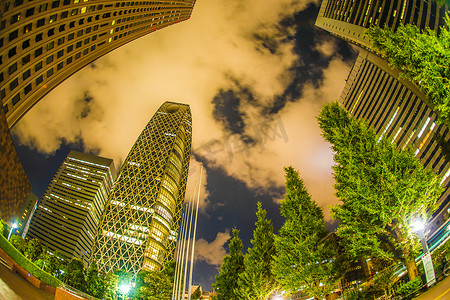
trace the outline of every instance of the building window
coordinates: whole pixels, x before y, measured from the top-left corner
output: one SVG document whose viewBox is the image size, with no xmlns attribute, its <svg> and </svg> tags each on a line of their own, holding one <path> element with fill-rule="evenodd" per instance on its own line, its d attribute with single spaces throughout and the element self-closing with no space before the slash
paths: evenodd
<svg viewBox="0 0 450 300">
<path fill-rule="evenodd" d="M 61 19 L 67 18 L 68 16 L 68 11 L 65 11 L 61 13 Z"/>
<path fill-rule="evenodd" d="M 81 52 L 78 52 L 77 54 L 76 52 L 75 59 L 79 59 L 81 56 Z"/>
<path fill-rule="evenodd" d="M 53 41 L 49 43 L 48 43 L 46 47 L 47 52 L 48 51 L 54 48 L 54 42 Z"/>
<path fill-rule="evenodd" d="M 14 73 L 17 69 L 17 63 L 12 64 L 11 66 L 9 66 L 8 70 L 8 74 L 10 75 Z"/>
<path fill-rule="evenodd" d="M 42 62 L 40 62 L 36 64 L 35 67 L 35 72 L 40 71 L 38 70 L 42 69 Z"/>
<path fill-rule="evenodd" d="M 43 82 L 43 75 L 41 75 L 37 78 L 36 79 L 36 85 L 38 85 Z"/>
<path fill-rule="evenodd" d="M 54 28 L 53 28 L 49 30 L 48 31 L 48 37 L 49 37 L 53 35 L 54 35 Z"/>
<path fill-rule="evenodd" d="M 41 26 L 45 25 L 45 18 L 42 18 L 38 20 L 37 23 L 37 27 L 41 27 Z"/>
<path fill-rule="evenodd" d="M 8 53 L 8 58 L 10 58 L 17 54 L 17 52 L 16 47 L 14 47 L 10 49 Z"/>
<path fill-rule="evenodd" d="M 60 32 L 61 32 L 65 30 L 65 24 L 61 25 L 60 24 L 59 31 Z"/>
<path fill-rule="evenodd" d="M 45 3 L 39 6 L 39 12 L 43 12 L 47 10 L 47 7 L 48 5 L 49 4 Z"/>
<path fill-rule="evenodd" d="M 77 37 L 79 37 L 83 35 L 83 30 L 79 30 L 77 33 Z"/>
<path fill-rule="evenodd" d="M 30 47 L 30 39 L 25 40 L 22 44 L 22 49 L 26 49 L 26 48 Z"/>
<path fill-rule="evenodd" d="M 20 100 L 20 93 L 16 94 L 12 99 L 12 103 L 13 105 L 17 104 Z"/>
<path fill-rule="evenodd" d="M 3 38 L 0 38 L 0 47 L 3 47 Z"/>
<path fill-rule="evenodd" d="M 16 0 L 14 3 L 14 7 L 15 7 L 19 6 L 23 4 L 23 0 Z"/>
<path fill-rule="evenodd" d="M 26 70 L 23 74 L 23 80 L 25 80 L 31 76 L 31 69 Z"/>
<path fill-rule="evenodd" d="M 6 97 L 6 94 L 5 89 L 1 89 L 0 94 L 0 99 L 2 99 Z"/>
<path fill-rule="evenodd" d="M 65 39 L 65 37 L 61 37 L 60 39 L 59 37 L 57 44 L 60 45 L 64 43 Z"/>
<path fill-rule="evenodd" d="M 9 9 L 10 4 L 8 1 L 6 4 L 5 2 L 4 11 L 5 12 L 7 12 Z"/>
<path fill-rule="evenodd" d="M 84 55 L 88 54 L 89 49 L 85 49 L 83 52 L 83 56 Z"/>
<path fill-rule="evenodd" d="M 78 48 L 82 46 L 82 42 L 80 41 L 76 43 L 76 48 Z"/>
<path fill-rule="evenodd" d="M 32 88 L 32 84 L 31 83 L 27 85 L 24 89 L 24 91 L 25 95 L 29 93 L 30 91 L 31 93 Z"/>
<path fill-rule="evenodd" d="M 91 27 L 87 27 L 89 28 L 86 28 L 86 34 L 91 32 L 92 28 Z"/>
<path fill-rule="evenodd" d="M 52 68 L 48 70 L 47 73 L 47 78 L 52 76 L 54 72 L 53 69 L 54 68 Z"/>
<path fill-rule="evenodd" d="M 70 4 L 70 0 L 64 0 L 63 5 L 69 5 Z"/>
<path fill-rule="evenodd" d="M 4 114 L 6 115 L 8 113 L 9 109 L 8 110 L 8 105 L 7 104 L 3 106 Z"/>
<path fill-rule="evenodd" d="M 69 28 L 74 28 L 75 26 L 75 21 L 71 22 L 70 21 Z"/>
<path fill-rule="evenodd" d="M 9 34 L 9 41 L 11 41 L 17 38 L 18 36 L 18 30 L 16 30 L 12 32 Z"/>
<path fill-rule="evenodd" d="M 25 34 L 31 31 L 32 29 L 32 23 L 28 23 L 30 24 L 25 25 L 23 29 L 23 34 Z"/>
<path fill-rule="evenodd" d="M 80 19 L 78 23 L 80 24 L 78 25 L 83 25 L 84 23 L 84 19 Z"/>
<path fill-rule="evenodd" d="M 55 22 L 57 19 L 57 14 L 53 14 L 55 15 L 51 15 L 49 18 L 49 23 Z"/>
<path fill-rule="evenodd" d="M 84 43 L 85 45 L 89 43 L 90 42 L 90 38 L 86 38 L 84 41 Z"/>
<path fill-rule="evenodd" d="M 0 82 L 3 82 L 4 78 L 3 72 L 0 72 Z"/>
<path fill-rule="evenodd" d="M 30 8 L 26 10 L 25 17 L 29 17 L 34 15 L 34 12 L 35 8 L 33 7 L 31 8 Z"/>
<path fill-rule="evenodd" d="M 66 64 L 70 64 L 72 62 L 73 58 L 71 57 L 69 57 L 68 59 L 67 57 Z"/>
<path fill-rule="evenodd" d="M 74 39 L 74 33 L 72 33 L 68 35 L 68 41 L 69 41 L 73 39 Z"/>
<path fill-rule="evenodd" d="M 43 48 L 41 47 L 35 50 L 35 58 L 39 56 L 43 53 Z"/>
<path fill-rule="evenodd" d="M 56 8 L 59 7 L 60 1 L 58 0 L 57 1 L 53 1 L 52 4 L 52 8 Z"/>
<path fill-rule="evenodd" d="M 27 55 L 23 57 L 22 58 L 22 65 L 25 65 L 30 62 L 31 58 L 30 59 L 30 54 Z"/>
<path fill-rule="evenodd" d="M 73 51 L 73 45 L 71 45 L 67 47 L 67 53 L 68 53 L 72 51 Z"/>
<path fill-rule="evenodd" d="M 20 19 L 21 14 L 19 13 L 14 15 L 11 17 L 11 24 L 13 24 L 19 21 Z"/>
<path fill-rule="evenodd" d="M 73 9 L 71 12 L 71 16 L 73 16 L 77 15 L 78 11 L 78 9 Z"/>
<path fill-rule="evenodd" d="M 51 55 L 47 57 L 46 62 L 47 64 L 51 64 L 49 63 L 53 62 L 53 55 Z"/>
<path fill-rule="evenodd" d="M 57 52 L 57 58 L 59 58 L 63 56 L 64 54 L 64 50 L 61 50 Z"/>
<path fill-rule="evenodd" d="M 96 45 L 92 45 L 94 46 L 91 46 L 91 51 L 94 51 L 96 47 Z"/>
<path fill-rule="evenodd" d="M 10 84 L 10 90 L 13 91 L 18 85 L 18 78 L 14 79 Z"/>
<path fill-rule="evenodd" d="M 57 70 L 59 70 L 63 68 L 63 62 L 61 62 L 57 64 Z"/>
<path fill-rule="evenodd" d="M 1 21 L 0 26 L 0 30 L 3 30 L 5 28 L 6 24 L 6 20 L 2 20 L 4 21 Z"/>
<path fill-rule="evenodd" d="M 35 38 L 35 42 L 38 42 L 42 40 L 43 38 L 43 33 L 39 33 L 41 34 L 37 34 Z"/>
<path fill-rule="evenodd" d="M 95 35 L 92 37 L 92 41 L 95 41 L 97 39 L 97 35 Z"/>
</svg>

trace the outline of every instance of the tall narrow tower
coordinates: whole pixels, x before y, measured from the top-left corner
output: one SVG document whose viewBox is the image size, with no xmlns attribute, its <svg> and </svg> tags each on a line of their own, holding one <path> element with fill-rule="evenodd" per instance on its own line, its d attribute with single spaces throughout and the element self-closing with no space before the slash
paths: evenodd
<svg viewBox="0 0 450 300">
<path fill-rule="evenodd" d="M 112 160 L 92 155 L 71 151 L 62 164 L 53 178 L 32 218 L 27 237 L 36 238 L 48 245 L 49 250 L 59 252 L 69 257 L 83 257 L 86 264 L 91 256 L 95 233 L 98 226 L 108 198 L 115 176 L 114 164 Z"/>
<path fill-rule="evenodd" d="M 94 254 L 94 259 L 97 263 L 100 270 L 107 272 L 122 269 L 135 274 L 141 269 L 148 270 L 156 270 L 161 268 L 166 261 L 173 258 L 185 194 L 191 147 L 191 113 L 188 105 L 171 102 L 165 102 L 153 116 L 136 141 L 128 155 L 123 165 L 108 202 L 96 239 Z"/>
<path fill-rule="evenodd" d="M 125 1 L 105 0 L 0 0 L 0 97 L 9 127 L 13 126 L 34 104 L 60 83 L 77 71 L 101 56 L 131 41 L 165 27 L 181 22 L 190 18 L 196 0 Z"/>
</svg>

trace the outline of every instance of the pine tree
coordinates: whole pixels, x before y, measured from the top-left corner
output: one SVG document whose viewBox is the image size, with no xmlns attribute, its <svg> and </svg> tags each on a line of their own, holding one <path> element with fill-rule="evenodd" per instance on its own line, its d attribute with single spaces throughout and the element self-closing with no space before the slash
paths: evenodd
<svg viewBox="0 0 450 300">
<path fill-rule="evenodd" d="M 274 272 L 282 289 L 292 294 L 300 289 L 309 295 L 321 299 L 331 292 L 334 288 L 337 280 L 337 276 L 332 263 L 337 254 L 335 249 L 334 242 L 327 238 L 328 233 L 323 220 L 323 212 L 316 202 L 312 200 L 305 187 L 303 182 L 298 173 L 291 167 L 285 168 L 286 176 L 286 195 L 281 204 L 281 214 L 286 219 L 275 239 L 277 252 L 273 262 Z"/>
<path fill-rule="evenodd" d="M 271 221 L 266 218 L 266 211 L 262 207 L 261 203 L 258 201 L 256 216 L 257 216 L 256 227 L 253 233 L 253 238 L 251 241 L 253 247 L 248 249 L 248 253 L 244 256 L 244 266 L 245 270 L 240 274 L 238 282 L 239 286 L 238 290 L 236 291 L 240 296 L 241 299 L 256 300 L 266 299 L 275 291 L 277 286 L 274 273 L 273 275 L 271 264 L 276 251 L 274 241 L 273 226 Z"/>
<path fill-rule="evenodd" d="M 215 278 L 215 284 L 213 284 L 213 288 L 217 295 L 215 299 L 220 300 L 234 300 L 239 299 L 239 296 L 235 293 L 238 288 L 238 282 L 239 274 L 244 271 L 244 256 L 242 252 L 243 244 L 239 236 L 239 230 L 235 228 L 232 231 L 233 237 L 229 244 L 229 249 L 230 253 L 224 257 L 219 273 Z"/>
<path fill-rule="evenodd" d="M 324 138 L 332 144 L 332 149 L 335 153 L 334 158 L 335 163 L 333 167 L 335 180 L 336 195 L 342 203 L 332 208 L 333 216 L 340 222 L 336 234 L 345 241 L 349 251 L 354 257 L 373 257 L 393 261 L 402 261 L 406 266 L 411 280 L 417 276 L 417 270 L 414 260 L 415 256 L 414 247 L 418 239 L 412 236 L 410 226 L 415 218 L 421 217 L 425 222 L 436 207 L 437 202 L 442 190 L 439 184 L 439 178 L 432 171 L 424 169 L 422 165 L 410 150 L 397 150 L 396 145 L 386 138 L 378 139 L 373 129 L 370 129 L 364 120 L 357 120 L 349 116 L 346 110 L 337 103 L 331 103 L 323 108 L 318 118 L 319 125 L 322 130 Z"/>
<path fill-rule="evenodd" d="M 428 29 L 422 32 L 414 25 L 400 25 L 394 33 L 389 27 L 383 29 L 378 27 L 372 27 L 366 33 L 373 41 L 374 48 L 376 49 L 389 61 L 390 65 L 402 71 L 401 76 L 417 84 L 422 91 L 428 96 L 429 100 L 434 106 L 434 110 L 438 112 L 439 120 L 450 124 L 450 33 L 449 29 L 450 25 L 450 18 L 448 14 L 445 18 L 445 26 L 442 26 L 438 37 L 435 31 Z"/>
</svg>

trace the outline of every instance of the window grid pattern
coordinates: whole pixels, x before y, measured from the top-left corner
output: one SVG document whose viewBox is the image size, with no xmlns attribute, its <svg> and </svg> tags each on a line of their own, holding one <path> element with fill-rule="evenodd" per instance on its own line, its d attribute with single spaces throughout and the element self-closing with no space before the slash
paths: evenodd
<svg viewBox="0 0 450 300">
<path fill-rule="evenodd" d="M 98 231 L 95 244 L 94 257 L 100 270 L 107 272 L 118 269 L 122 269 L 136 275 L 139 270 L 156 270 L 161 268 L 166 261 L 173 259 L 176 242 L 176 233 L 178 232 L 184 200 L 191 148 L 191 115 L 189 106 L 172 102 L 165 102 L 151 119 L 136 141 L 129 153 L 123 165 L 110 197 Z M 173 170 L 173 166 L 178 166 L 178 170 Z M 182 153 L 178 152 L 183 149 Z"/>
<path fill-rule="evenodd" d="M 5 93 L 1 97 L 9 126 L 12 127 L 19 119 L 29 109 L 47 93 L 72 74 L 101 56 L 118 47 L 142 36 L 170 25 L 189 19 L 195 2 L 194 0 L 129 1 L 60 0 L 50 1 L 41 0 L 37 1 L 27 0 L 16 6 L 10 0 L 2 3 L 0 9 L 3 13 L 0 29 L 0 70 L 1 88 L 5 87 Z M 37 69 L 33 68 L 30 76 L 24 79 L 23 74 L 29 67 L 43 63 L 43 68 Z M 13 73 L 7 71 L 15 62 L 19 65 Z M 17 78 L 19 84 L 11 88 L 10 83 Z M 16 103 L 12 103 L 12 97 L 16 97 Z"/>
<path fill-rule="evenodd" d="M 47 244 L 50 251 L 58 251 L 67 256 L 83 258 L 86 265 L 90 258 L 95 235 L 110 191 L 112 187 L 115 174 L 113 160 L 71 151 L 53 178 L 38 206 L 33 217 L 27 234 L 27 238 L 36 238 Z"/>
</svg>

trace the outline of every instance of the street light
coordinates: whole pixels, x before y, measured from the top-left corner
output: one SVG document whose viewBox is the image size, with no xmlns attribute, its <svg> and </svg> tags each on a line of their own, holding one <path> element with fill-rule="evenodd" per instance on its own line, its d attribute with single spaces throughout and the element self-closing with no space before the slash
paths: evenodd
<svg viewBox="0 0 450 300">
<path fill-rule="evenodd" d="M 124 297 L 125 300 L 125 295 L 127 295 L 127 297 L 130 290 L 130 286 L 126 284 L 124 284 L 119 287 L 119 288 L 121 291 Z"/>
<path fill-rule="evenodd" d="M 424 266 L 427 283 L 428 288 L 436 282 L 434 268 L 429 250 L 424 233 L 425 225 L 420 219 L 418 219 L 413 222 L 412 227 L 413 231 L 417 232 L 419 238 L 422 245 L 423 251 L 422 261 Z"/>
<path fill-rule="evenodd" d="M 17 228 L 17 224 L 15 223 L 13 223 L 10 230 L 8 237 L 7 241 L 8 240 L 9 240 L 11 236 L 13 229 Z"/>
</svg>

